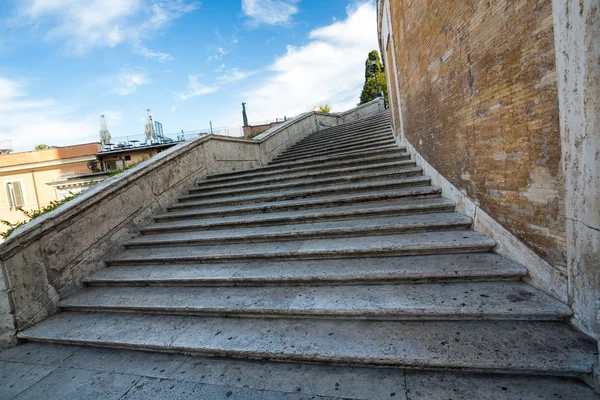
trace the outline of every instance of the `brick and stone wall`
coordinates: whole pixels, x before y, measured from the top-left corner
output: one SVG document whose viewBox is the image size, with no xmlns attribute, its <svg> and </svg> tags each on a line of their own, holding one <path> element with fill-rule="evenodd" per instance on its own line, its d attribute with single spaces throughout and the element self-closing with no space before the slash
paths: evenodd
<svg viewBox="0 0 600 400">
<path fill-rule="evenodd" d="M 566 274 L 565 218 L 553 28 L 551 1 L 459 1 L 432 0 L 428 1 L 390 0 L 390 9 L 397 76 L 391 75 L 391 85 L 398 79 L 403 118 L 404 135 L 426 160 L 491 216 L 553 266 Z M 386 46 L 387 62 L 391 61 L 391 46 Z M 381 38 L 387 45 L 392 38 Z"/>
<path fill-rule="evenodd" d="M 475 229 L 492 236 L 497 242 L 496 251 L 526 266 L 529 271 L 528 282 L 570 305 L 574 313 L 572 322 L 587 333 L 600 337 L 599 309 L 600 287 L 600 210 L 598 192 L 600 173 L 600 127 L 598 120 L 600 80 L 600 0 L 452 0 L 378 0 L 378 34 L 390 88 L 391 112 L 398 141 L 408 148 L 435 184 L 442 186 L 445 196 L 457 201 L 457 210 L 473 217 Z"/>
</svg>

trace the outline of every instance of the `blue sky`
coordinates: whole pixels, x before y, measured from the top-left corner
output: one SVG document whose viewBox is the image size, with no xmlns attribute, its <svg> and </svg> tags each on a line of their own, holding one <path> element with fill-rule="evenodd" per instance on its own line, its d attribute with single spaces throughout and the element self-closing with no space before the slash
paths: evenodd
<svg viewBox="0 0 600 400">
<path fill-rule="evenodd" d="M 12 140 L 15 151 L 31 150 L 35 144 L 64 145 L 98 140 L 99 114 L 105 114 L 112 137 L 142 134 L 146 109 L 151 108 L 154 119 L 162 122 L 166 133 L 206 128 L 211 120 L 214 127 L 241 124 L 241 102 L 246 101 L 250 122 L 300 114 L 318 104 L 329 103 L 335 111 L 342 111 L 357 104 L 364 78 L 363 65 L 368 51 L 377 48 L 375 6 L 373 0 L 96 0 L 1 0 L 0 6 L 0 141 Z"/>
</svg>

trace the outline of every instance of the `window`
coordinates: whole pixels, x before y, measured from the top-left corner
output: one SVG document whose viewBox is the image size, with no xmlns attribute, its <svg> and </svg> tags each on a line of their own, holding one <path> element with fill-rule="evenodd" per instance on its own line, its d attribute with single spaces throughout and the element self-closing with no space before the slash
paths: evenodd
<svg viewBox="0 0 600 400">
<path fill-rule="evenodd" d="M 20 180 L 19 181 L 6 182 L 6 190 L 10 208 L 17 208 L 21 207 L 25 205 L 24 196 Z"/>
<path fill-rule="evenodd" d="M 106 171 L 115 171 L 121 169 L 123 169 L 125 165 L 123 160 L 111 160 L 109 161 L 105 161 L 104 163 Z"/>
<path fill-rule="evenodd" d="M 131 156 L 129 155 L 125 155 L 124 158 L 125 161 L 131 161 Z"/>
</svg>

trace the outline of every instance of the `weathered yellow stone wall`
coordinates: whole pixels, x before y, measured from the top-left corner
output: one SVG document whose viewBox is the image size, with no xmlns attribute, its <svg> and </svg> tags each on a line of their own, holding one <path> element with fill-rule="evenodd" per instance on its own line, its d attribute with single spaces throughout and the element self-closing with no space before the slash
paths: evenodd
<svg viewBox="0 0 600 400">
<path fill-rule="evenodd" d="M 392 37 L 379 37 L 390 66 L 386 65 L 390 88 L 398 81 L 400 105 L 395 95 L 390 97 L 394 124 L 398 133 L 398 105 L 401 109 L 405 137 L 433 167 L 479 205 L 488 214 L 562 273 L 566 273 L 565 215 L 554 42 L 552 4 L 549 0 L 494 1 L 456 0 L 390 0 Z M 394 51 L 397 69 L 394 74 L 392 60 Z"/>
</svg>

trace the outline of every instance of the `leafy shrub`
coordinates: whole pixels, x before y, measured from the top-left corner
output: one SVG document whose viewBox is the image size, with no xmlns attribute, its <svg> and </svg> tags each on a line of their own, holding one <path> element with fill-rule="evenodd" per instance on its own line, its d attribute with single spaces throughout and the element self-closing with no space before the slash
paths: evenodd
<svg viewBox="0 0 600 400">
<path fill-rule="evenodd" d="M 75 194 L 75 193 L 70 192 L 68 196 L 60 200 L 52 201 L 47 205 L 38 210 L 27 211 L 22 208 L 17 209 L 26 216 L 30 220 L 23 221 L 19 221 L 15 223 L 10 222 L 5 220 L 0 220 L 0 224 L 10 227 L 6 232 L 0 232 L 0 237 L 5 239 L 9 237 L 15 230 L 21 226 L 42 215 L 52 211 L 59 207 L 61 205 L 72 200 L 80 194 L 80 193 Z"/>
</svg>

